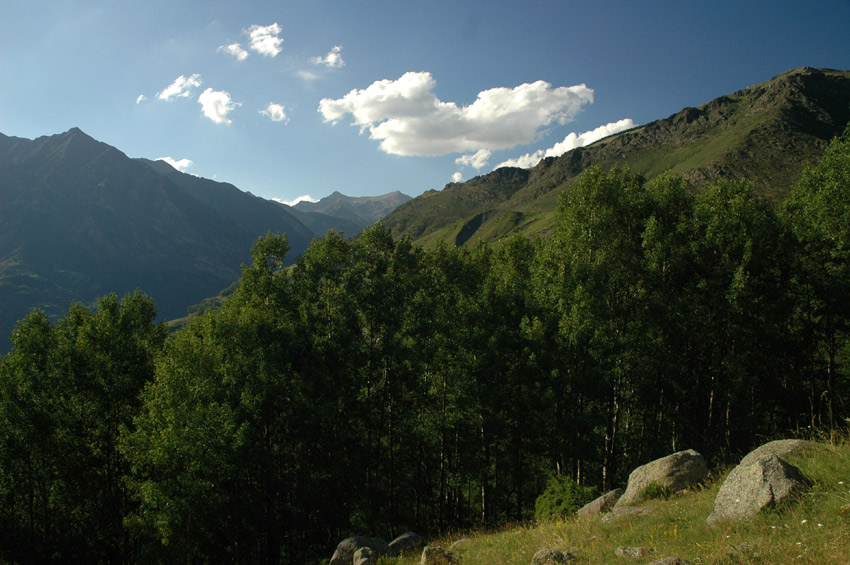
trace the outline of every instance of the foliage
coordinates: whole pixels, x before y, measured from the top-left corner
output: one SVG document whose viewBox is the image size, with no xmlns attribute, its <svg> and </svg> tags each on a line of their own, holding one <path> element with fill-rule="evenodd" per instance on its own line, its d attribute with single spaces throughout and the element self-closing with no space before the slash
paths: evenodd
<svg viewBox="0 0 850 565">
<path fill-rule="evenodd" d="M 598 496 L 598 489 L 594 486 L 580 486 L 570 477 L 562 475 L 552 475 L 549 479 L 545 491 L 535 500 L 535 519 L 540 520 L 545 520 L 560 517 L 568 516 Z"/>
</svg>

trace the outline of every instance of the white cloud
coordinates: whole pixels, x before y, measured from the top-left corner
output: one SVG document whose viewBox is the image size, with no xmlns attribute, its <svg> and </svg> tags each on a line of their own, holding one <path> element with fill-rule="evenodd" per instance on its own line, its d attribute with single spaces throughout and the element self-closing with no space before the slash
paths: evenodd
<svg viewBox="0 0 850 565">
<path fill-rule="evenodd" d="M 181 74 L 173 83 L 157 94 L 157 97 L 162 100 L 169 101 L 175 98 L 186 98 L 191 96 L 193 89 L 200 86 L 202 83 L 200 74 L 195 73 L 188 78 Z"/>
<path fill-rule="evenodd" d="M 218 47 L 217 51 L 225 53 L 232 56 L 236 59 L 240 61 L 245 60 L 249 55 L 247 51 L 238 43 L 231 43 L 233 44 L 223 45 Z"/>
<path fill-rule="evenodd" d="M 272 200 L 289 206 L 293 206 L 302 201 L 313 202 L 318 202 L 318 200 L 314 198 L 309 195 L 301 195 L 293 200 L 289 201 L 278 198 L 273 198 Z"/>
<path fill-rule="evenodd" d="M 139 104 L 143 102 L 147 101 L 147 97 L 144 94 L 140 94 L 137 98 L 136 100 L 136 104 Z"/>
<path fill-rule="evenodd" d="M 476 169 L 480 169 L 486 165 L 492 153 L 489 149 L 481 149 L 473 154 L 466 154 L 455 159 L 455 163 L 462 166 L 470 166 Z"/>
<path fill-rule="evenodd" d="M 436 82 L 429 72 L 408 72 L 398 79 L 376 81 L 364 90 L 353 89 L 341 99 L 321 99 L 319 109 L 325 121 L 334 123 L 350 113 L 354 124 L 369 130 L 371 138 L 380 140 L 380 149 L 391 154 L 421 156 L 504 148 L 532 142 L 540 128 L 556 122 L 562 124 L 572 120 L 582 106 L 593 102 L 593 90 L 583 85 L 553 88 L 548 82 L 539 81 L 510 88 L 495 88 L 480 92 L 472 105 L 464 106 L 439 100 L 433 92 Z"/>
<path fill-rule="evenodd" d="M 329 68 L 340 68 L 346 65 L 342 57 L 341 52 L 343 48 L 339 45 L 332 48 L 324 57 L 311 57 L 310 61 L 317 65 L 323 65 Z"/>
<path fill-rule="evenodd" d="M 253 25 L 247 30 L 250 40 L 250 48 L 255 51 L 265 56 L 274 57 L 282 51 L 282 47 L 283 39 L 277 36 L 281 33 L 281 27 L 276 23 L 267 26 Z"/>
<path fill-rule="evenodd" d="M 277 122 L 282 122 L 280 121 L 288 122 L 288 118 L 285 112 L 285 107 L 282 105 L 270 102 L 267 107 L 259 112 L 262 115 L 269 117 L 272 121 Z"/>
<path fill-rule="evenodd" d="M 167 163 L 180 172 L 184 172 L 193 165 L 193 161 L 186 158 L 176 160 L 171 157 L 166 156 L 158 158 L 155 160 L 163 161 Z"/>
<path fill-rule="evenodd" d="M 452 182 L 458 183 L 463 181 L 463 176 L 461 172 L 457 170 L 452 176 Z"/>
<path fill-rule="evenodd" d="M 224 91 L 215 91 L 211 88 L 208 88 L 199 96 L 198 101 L 202 106 L 202 110 L 204 115 L 215 123 L 231 124 L 231 120 L 228 118 L 228 114 L 242 103 L 233 102 L 228 92 Z"/>
<path fill-rule="evenodd" d="M 297 73 L 299 77 L 308 82 L 310 82 L 318 79 L 320 75 L 315 72 L 308 70 L 298 70 Z"/>
<path fill-rule="evenodd" d="M 517 158 L 508 160 L 498 164 L 495 168 L 508 166 L 524 168 L 530 168 L 534 166 L 545 157 L 556 157 L 578 147 L 583 147 L 603 138 L 635 126 L 633 119 L 623 119 L 616 122 L 606 124 L 595 129 L 578 134 L 572 132 L 566 136 L 564 140 L 545 150 L 539 150 L 533 153 L 526 154 Z"/>
</svg>

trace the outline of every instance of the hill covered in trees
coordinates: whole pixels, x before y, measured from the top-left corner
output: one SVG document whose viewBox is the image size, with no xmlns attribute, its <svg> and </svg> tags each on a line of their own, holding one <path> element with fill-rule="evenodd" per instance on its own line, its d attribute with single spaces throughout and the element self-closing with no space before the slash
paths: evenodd
<svg viewBox="0 0 850 565">
<path fill-rule="evenodd" d="M 379 223 L 351 241 L 333 232 L 313 242 L 290 268 L 286 236 L 272 234 L 257 241 L 234 294 L 169 338 L 155 322 L 155 304 L 143 295 L 103 298 L 94 313 L 77 304 L 53 324 L 38 310 L 23 319 L 12 334 L 13 350 L 0 361 L 0 558 L 11 561 L 310 562 L 328 556 L 338 540 L 350 534 L 440 533 L 527 519 L 553 473 L 600 489 L 622 484 L 629 469 L 669 452 L 693 447 L 715 465 L 747 451 L 762 439 L 807 427 L 829 429 L 844 424 L 850 390 L 847 368 L 850 280 L 850 140 L 849 130 L 793 186 L 783 206 L 775 207 L 748 180 L 714 180 L 698 191 L 681 175 L 662 173 L 651 180 L 629 169 L 590 167 L 559 198 L 553 233 L 547 239 L 515 234 L 495 244 L 419 247 Z"/>
</svg>

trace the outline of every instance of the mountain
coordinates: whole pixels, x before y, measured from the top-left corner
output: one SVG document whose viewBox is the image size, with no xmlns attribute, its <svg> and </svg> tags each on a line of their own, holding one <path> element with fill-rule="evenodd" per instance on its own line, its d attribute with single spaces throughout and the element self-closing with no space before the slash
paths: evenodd
<svg viewBox="0 0 850 565">
<path fill-rule="evenodd" d="M 316 202 L 302 201 L 291 207 L 291 212 L 305 225 L 318 235 L 323 235 L 330 229 L 336 229 L 349 236 L 356 236 L 366 227 L 375 223 L 385 217 L 399 206 L 413 199 L 399 191 L 395 191 L 384 195 L 372 197 L 352 197 L 336 192 Z"/>
<path fill-rule="evenodd" d="M 233 186 L 183 174 L 164 163 L 133 159 L 75 128 L 64 133 L 30 140 L 0 134 L 0 335 L 9 336 L 14 324 L 36 306 L 53 316 L 65 312 L 73 299 L 88 303 L 111 291 L 122 295 L 139 288 L 156 300 L 161 319 L 184 316 L 187 307 L 217 293 L 239 278 L 242 263 L 250 262 L 250 248 L 257 238 L 270 230 L 288 233 L 292 259 L 308 246 L 314 234 L 288 211 L 274 203 L 243 192 Z M 8 347 L 4 336 L 0 351 Z"/>
<path fill-rule="evenodd" d="M 713 100 L 701 106 L 685 108 L 669 117 L 608 137 L 586 147 L 575 149 L 559 157 L 546 158 L 531 169 L 501 168 L 463 183 L 448 184 L 442 191 L 430 190 L 398 208 L 383 220 L 395 235 L 408 234 L 418 243 L 427 244 L 441 239 L 456 244 L 497 239 L 513 231 L 544 234 L 553 228 L 559 196 L 582 171 L 597 164 L 603 167 L 623 166 L 652 178 L 667 170 L 683 175 L 697 191 L 717 178 L 753 180 L 760 194 L 776 201 L 781 200 L 804 168 L 816 162 L 831 138 L 840 133 L 850 120 L 850 72 L 805 67 L 787 72 L 770 80 Z"/>
</svg>

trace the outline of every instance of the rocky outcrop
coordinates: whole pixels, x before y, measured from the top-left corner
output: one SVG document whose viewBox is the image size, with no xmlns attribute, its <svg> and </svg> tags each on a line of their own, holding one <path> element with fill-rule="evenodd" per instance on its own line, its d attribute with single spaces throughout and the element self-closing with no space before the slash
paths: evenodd
<svg viewBox="0 0 850 565">
<path fill-rule="evenodd" d="M 653 461 L 637 468 L 630 474 L 626 490 L 616 503 L 615 507 L 632 505 L 644 499 L 644 490 L 653 485 L 676 492 L 690 487 L 705 480 L 708 475 L 708 468 L 702 455 L 693 450 L 685 450 Z"/>
<path fill-rule="evenodd" d="M 358 536 L 354 536 L 342 540 L 338 545 L 330 561 L 330 565 L 353 565 L 355 554 L 360 548 L 369 548 L 376 561 L 385 555 L 394 555 L 391 551 L 387 543 L 383 539 Z"/>
<path fill-rule="evenodd" d="M 591 519 L 602 515 L 611 510 L 619 499 L 623 494 L 623 489 L 615 489 L 607 493 L 588 503 L 576 512 L 576 517 L 583 519 Z"/>
<path fill-rule="evenodd" d="M 708 524 L 713 526 L 720 522 L 729 520 L 745 521 L 750 519 L 765 508 L 775 507 L 792 498 L 802 490 L 807 482 L 799 469 L 768 450 L 764 450 L 757 455 L 745 457 L 741 464 L 734 468 L 722 485 L 716 497 L 714 510 L 707 519 Z"/>
<path fill-rule="evenodd" d="M 801 455 L 808 451 L 820 448 L 821 446 L 815 442 L 796 439 L 785 439 L 772 441 L 762 445 L 749 453 L 741 461 L 738 465 L 747 465 L 768 454 L 774 454 L 781 458 L 785 459 L 789 456 Z"/>
</svg>

